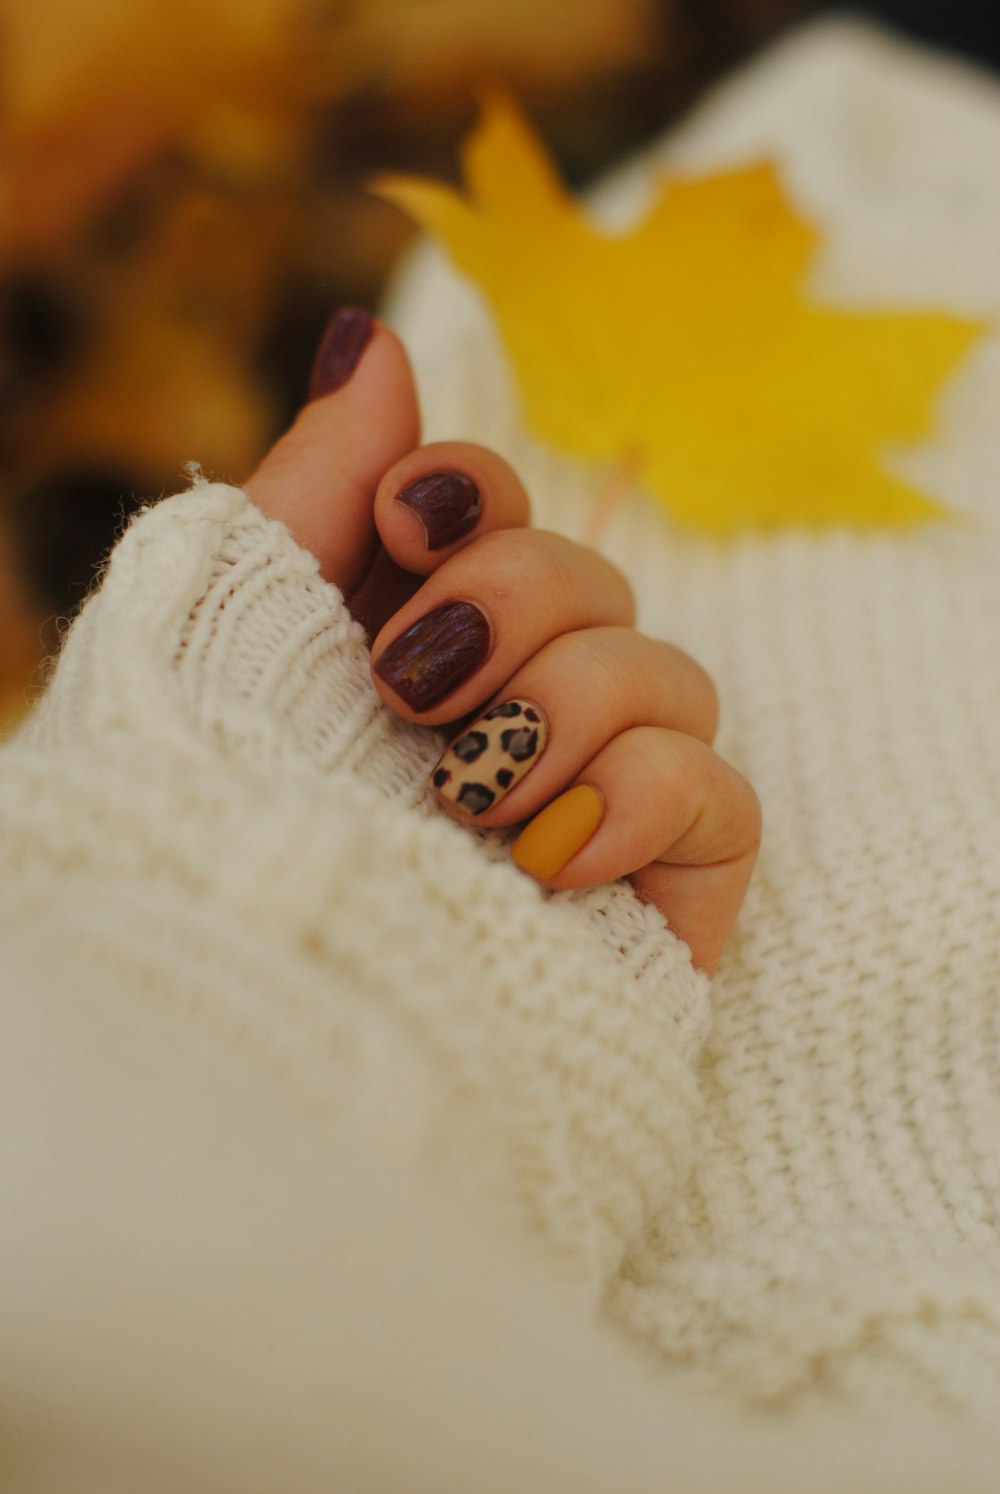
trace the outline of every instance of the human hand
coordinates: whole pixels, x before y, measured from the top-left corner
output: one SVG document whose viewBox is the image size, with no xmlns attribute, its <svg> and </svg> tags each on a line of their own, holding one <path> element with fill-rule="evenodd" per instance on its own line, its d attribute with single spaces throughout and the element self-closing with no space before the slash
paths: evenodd
<svg viewBox="0 0 1000 1494">
<path fill-rule="evenodd" d="M 594 551 L 554 533 L 531 528 L 528 495 L 506 461 L 483 447 L 456 441 L 419 446 L 419 415 L 412 375 L 399 339 L 363 311 L 347 310 L 333 320 L 316 358 L 311 401 L 245 486 L 253 502 L 317 555 L 323 576 L 337 585 L 371 639 L 373 680 L 385 703 L 409 722 L 454 728 L 455 738 L 431 775 L 442 809 L 463 823 L 499 827 L 529 821 L 510 849 L 516 864 L 550 888 L 581 888 L 628 876 L 640 896 L 657 905 L 703 971 L 714 972 L 744 897 L 760 841 L 760 807 L 751 785 L 711 750 L 719 714 L 715 687 L 700 666 L 678 648 L 636 632 L 633 594 L 623 574 Z"/>
</svg>

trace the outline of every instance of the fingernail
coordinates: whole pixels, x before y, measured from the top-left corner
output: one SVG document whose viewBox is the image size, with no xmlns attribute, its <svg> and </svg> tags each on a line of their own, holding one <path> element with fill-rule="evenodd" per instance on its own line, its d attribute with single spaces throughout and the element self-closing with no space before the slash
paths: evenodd
<svg viewBox="0 0 1000 1494">
<path fill-rule="evenodd" d="M 375 322 L 370 312 L 363 308 L 348 307 L 339 311 L 329 322 L 316 353 L 310 381 L 310 399 L 315 399 L 333 392 L 346 384 L 357 366 L 374 330 Z"/>
<path fill-rule="evenodd" d="M 445 751 L 431 775 L 431 781 L 440 794 L 470 814 L 477 815 L 497 804 L 523 778 L 545 750 L 548 738 L 548 725 L 539 707 L 530 701 L 510 700 L 496 706 L 476 719 Z"/>
<path fill-rule="evenodd" d="M 591 785 L 581 784 L 569 790 L 554 800 L 525 827 L 511 846 L 511 857 L 521 869 L 537 878 L 550 879 L 563 869 L 577 852 L 589 841 L 602 820 L 604 809 L 602 796 Z"/>
<path fill-rule="evenodd" d="M 462 473 L 446 471 L 434 471 L 410 482 L 396 496 L 397 500 L 417 515 L 424 528 L 427 548 L 433 550 L 451 543 L 469 533 L 478 521 L 482 507 L 479 489 L 471 478 Z"/>
<path fill-rule="evenodd" d="M 373 665 L 374 671 L 415 711 L 426 711 L 443 699 L 483 663 L 489 651 L 490 637 L 489 623 L 479 608 L 468 602 L 452 602 L 437 608 L 413 624 L 390 645 Z"/>
</svg>

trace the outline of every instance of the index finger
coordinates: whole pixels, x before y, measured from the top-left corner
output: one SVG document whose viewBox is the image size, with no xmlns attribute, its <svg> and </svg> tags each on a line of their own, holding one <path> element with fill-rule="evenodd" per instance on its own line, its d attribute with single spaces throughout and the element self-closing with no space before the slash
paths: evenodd
<svg viewBox="0 0 1000 1494">
<path fill-rule="evenodd" d="M 481 536 L 496 530 L 524 527 L 530 524 L 530 502 L 519 477 L 502 457 L 485 447 L 465 442 L 437 442 L 415 449 L 390 468 L 377 487 L 374 508 L 375 523 L 386 551 L 396 564 L 413 575 L 428 576 L 450 557 Z"/>
</svg>

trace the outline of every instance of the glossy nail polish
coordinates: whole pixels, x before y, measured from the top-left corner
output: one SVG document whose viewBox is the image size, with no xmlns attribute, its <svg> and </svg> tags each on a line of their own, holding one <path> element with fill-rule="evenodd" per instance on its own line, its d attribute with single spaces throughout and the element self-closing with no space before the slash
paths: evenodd
<svg viewBox="0 0 1000 1494">
<path fill-rule="evenodd" d="M 373 665 L 374 672 L 396 692 L 412 710 L 419 712 L 430 709 L 466 680 L 486 659 L 490 646 L 489 622 L 479 608 L 469 602 L 457 601 L 438 607 L 413 624 L 384 651 Z"/>
<path fill-rule="evenodd" d="M 540 708 L 532 701 L 509 700 L 495 706 L 474 720 L 443 754 L 431 775 L 431 781 L 441 795 L 472 815 L 478 815 L 498 804 L 525 776 L 544 752 L 548 739 L 548 724 Z"/>
<path fill-rule="evenodd" d="M 464 536 L 474 528 L 481 514 L 481 496 L 477 485 L 465 474 L 449 471 L 436 471 L 424 475 L 407 484 L 396 496 L 396 500 L 411 510 L 420 520 L 425 532 L 426 547 L 430 550 L 441 548 Z"/>
<path fill-rule="evenodd" d="M 315 356 L 310 383 L 310 399 L 315 399 L 333 392 L 348 382 L 373 334 L 375 322 L 370 312 L 363 308 L 348 307 L 339 311 L 328 324 Z"/>
</svg>

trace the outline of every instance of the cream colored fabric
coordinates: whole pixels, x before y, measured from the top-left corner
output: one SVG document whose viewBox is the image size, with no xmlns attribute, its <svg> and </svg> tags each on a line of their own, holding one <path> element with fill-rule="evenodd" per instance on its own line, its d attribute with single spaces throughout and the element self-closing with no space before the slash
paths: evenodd
<svg viewBox="0 0 1000 1494">
<path fill-rule="evenodd" d="M 506 833 L 465 831 L 437 812 L 425 781 L 443 738 L 398 722 L 373 692 L 363 636 L 310 558 L 231 487 L 202 482 L 135 521 L 69 638 L 40 709 L 0 757 L 0 929 L 4 965 L 0 1077 L 0 1481 L 5 1489 L 837 1490 L 994 1488 L 1000 1387 L 1000 1038 L 998 348 L 989 347 L 950 392 L 940 442 L 914 461 L 976 525 L 902 536 L 786 533 L 721 546 L 676 532 L 638 499 L 617 519 L 606 546 L 637 587 L 643 627 L 688 646 L 716 674 L 725 707 L 721 748 L 760 788 L 767 840 L 738 936 L 711 991 L 657 912 L 620 885 L 548 896 L 509 863 Z M 830 294 L 916 296 L 987 311 L 1000 297 L 988 265 L 1000 238 L 1000 118 L 994 86 L 854 27 L 818 27 L 759 62 L 664 147 L 690 165 L 776 150 L 832 241 L 818 280 Z M 502 366 L 475 298 L 427 255 L 400 287 L 392 313 L 414 347 L 430 438 L 451 433 L 499 445 L 528 475 L 540 523 L 577 533 L 591 478 L 540 452 L 520 432 Z M 646 162 L 609 190 L 603 209 L 622 216 L 640 199 Z"/>
<path fill-rule="evenodd" d="M 689 1188 L 634 1248 L 610 1295 L 616 1313 L 664 1359 L 725 1393 L 769 1405 L 837 1393 L 867 1403 L 905 1393 L 994 1412 L 1000 1400 L 1000 605 L 1000 339 L 987 339 L 944 393 L 937 439 L 892 459 L 969 519 L 967 525 L 908 533 L 786 530 L 722 543 L 675 529 L 639 494 L 616 517 L 603 548 L 636 585 L 641 628 L 686 647 L 714 674 L 723 704 L 718 749 L 756 785 L 764 811 L 764 846 L 736 937 L 713 988 L 713 1031 L 698 1074 L 702 1109 Z M 995 319 L 1000 311 L 1000 89 L 995 81 L 854 22 L 830 21 L 805 29 L 724 86 L 679 130 L 596 195 L 602 220 L 620 227 L 639 211 L 658 167 L 702 170 L 773 156 L 796 199 L 826 237 L 809 289 L 828 301 L 950 308 Z M 429 439 L 462 433 L 498 446 L 527 480 L 537 523 L 580 538 L 601 479 L 535 446 L 525 434 L 495 336 L 477 296 L 428 250 L 399 285 L 391 313 L 415 354 Z"/>
</svg>

